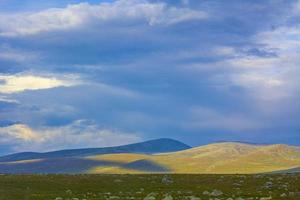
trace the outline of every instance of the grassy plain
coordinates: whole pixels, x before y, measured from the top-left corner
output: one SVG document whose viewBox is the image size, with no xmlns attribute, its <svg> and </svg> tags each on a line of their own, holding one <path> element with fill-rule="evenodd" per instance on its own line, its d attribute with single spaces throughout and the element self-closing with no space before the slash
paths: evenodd
<svg viewBox="0 0 300 200">
<path fill-rule="evenodd" d="M 251 175 L 182 175 L 146 174 L 132 175 L 126 175 L 121 175 L 0 175 L 0 200 L 7 200 L 95 200 L 116 199 L 157 200 L 181 200 L 218 199 L 235 200 L 252 199 L 267 200 L 269 199 L 300 200 L 300 174 L 287 174 Z"/>
</svg>

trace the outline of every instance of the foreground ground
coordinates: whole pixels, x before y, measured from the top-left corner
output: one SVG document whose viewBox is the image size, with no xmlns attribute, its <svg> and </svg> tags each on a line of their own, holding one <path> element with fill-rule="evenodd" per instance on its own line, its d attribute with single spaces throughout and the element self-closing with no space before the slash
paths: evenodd
<svg viewBox="0 0 300 200">
<path fill-rule="evenodd" d="M 270 175 L 162 175 L 164 174 L 156 175 L 151 175 L 0 175 L 0 199 L 3 200 L 36 200 L 80 200 L 129 199 L 140 199 L 151 200 L 160 199 L 169 200 L 176 199 L 181 200 L 188 199 L 193 200 L 204 199 L 210 199 L 214 200 L 221 199 L 231 200 L 256 199 L 264 200 L 273 199 L 300 199 L 300 174 L 290 174 L 282 175 L 278 174 Z"/>
</svg>

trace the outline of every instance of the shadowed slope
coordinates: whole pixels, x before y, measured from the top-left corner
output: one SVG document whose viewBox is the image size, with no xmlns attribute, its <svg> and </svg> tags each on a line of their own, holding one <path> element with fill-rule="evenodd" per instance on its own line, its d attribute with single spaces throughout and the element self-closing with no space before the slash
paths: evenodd
<svg viewBox="0 0 300 200">
<path fill-rule="evenodd" d="M 277 174 L 291 173 L 300 173 L 300 167 L 296 167 L 298 168 L 293 168 L 285 170 L 273 171 L 272 173 L 276 174 L 279 173 Z"/>
<path fill-rule="evenodd" d="M 171 139 L 163 138 L 164 139 L 159 139 L 127 145 L 113 147 L 95 148 L 79 149 L 65 150 L 49 152 L 44 153 L 26 152 L 8 155 L 6 156 L 0 157 L 0 162 L 9 162 L 21 160 L 42 159 L 58 158 L 69 157 L 81 157 L 95 155 L 103 154 L 124 153 L 138 153 L 149 154 L 167 152 L 171 152 L 183 150 L 191 148 L 191 147 L 185 144 L 175 140 Z"/>
<path fill-rule="evenodd" d="M 168 172 L 169 170 L 167 168 L 160 165 L 150 160 L 142 159 L 143 160 L 139 160 L 131 162 L 127 164 L 124 164 L 122 167 L 126 169 L 130 169 L 135 170 L 149 172 Z"/>
<path fill-rule="evenodd" d="M 25 161 L 9 162 L 0 163 L 0 173 L 24 174 L 46 174 L 50 173 L 54 174 L 71 173 L 84 173 L 87 169 L 92 168 L 98 166 L 103 166 L 122 165 L 116 162 L 100 161 L 96 161 L 79 158 L 52 158 L 54 159 L 49 159 L 41 160 L 43 159 Z"/>
</svg>

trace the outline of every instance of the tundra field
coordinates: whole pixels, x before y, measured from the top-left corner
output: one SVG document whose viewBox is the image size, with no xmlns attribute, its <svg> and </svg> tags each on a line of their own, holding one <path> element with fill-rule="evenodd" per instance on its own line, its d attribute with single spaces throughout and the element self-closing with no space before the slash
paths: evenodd
<svg viewBox="0 0 300 200">
<path fill-rule="evenodd" d="M 237 200 L 256 199 L 260 200 L 279 199 L 291 199 L 300 200 L 300 174 L 268 174 L 246 175 L 198 175 L 194 174 L 186 175 L 165 174 L 113 175 L 105 175 L 0 175 L 0 199 L 4 200 L 104 200 L 108 199 L 135 200 L 201 200 Z"/>
</svg>

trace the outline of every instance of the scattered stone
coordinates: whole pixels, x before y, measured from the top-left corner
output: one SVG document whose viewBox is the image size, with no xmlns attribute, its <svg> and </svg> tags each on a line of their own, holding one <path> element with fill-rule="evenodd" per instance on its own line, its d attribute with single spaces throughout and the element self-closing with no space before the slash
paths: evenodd
<svg viewBox="0 0 300 200">
<path fill-rule="evenodd" d="M 269 181 L 265 183 L 264 188 L 268 189 L 272 188 L 273 184 L 273 183 Z"/>
<path fill-rule="evenodd" d="M 143 199 L 146 200 L 156 200 L 156 197 L 154 197 L 158 194 L 153 192 L 149 194 Z"/>
<path fill-rule="evenodd" d="M 191 196 L 188 198 L 191 200 L 201 200 L 199 197 Z"/>
<path fill-rule="evenodd" d="M 223 195 L 223 192 L 219 190 L 214 189 L 210 194 L 210 196 L 219 196 Z"/>
<path fill-rule="evenodd" d="M 173 181 L 169 176 L 165 175 L 162 179 L 161 182 L 164 184 L 169 185 L 167 184 L 172 184 L 173 182 Z"/>
<path fill-rule="evenodd" d="M 70 190 L 66 190 L 66 194 L 68 195 L 72 195 L 72 191 Z"/>
<path fill-rule="evenodd" d="M 260 200 L 271 200 L 273 198 L 271 197 L 261 197 Z"/>
<path fill-rule="evenodd" d="M 242 186 L 241 185 L 240 183 L 233 183 L 233 186 L 238 187 Z"/>
<path fill-rule="evenodd" d="M 288 194 L 284 193 L 279 196 L 281 197 L 287 197 L 287 195 Z"/>
</svg>

